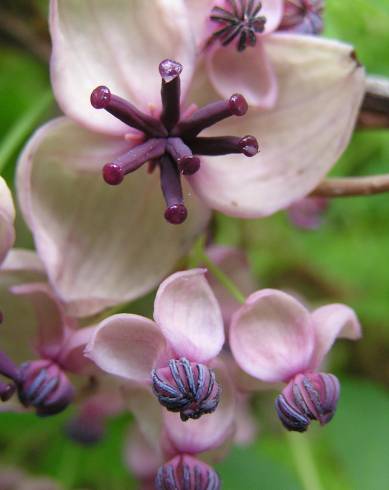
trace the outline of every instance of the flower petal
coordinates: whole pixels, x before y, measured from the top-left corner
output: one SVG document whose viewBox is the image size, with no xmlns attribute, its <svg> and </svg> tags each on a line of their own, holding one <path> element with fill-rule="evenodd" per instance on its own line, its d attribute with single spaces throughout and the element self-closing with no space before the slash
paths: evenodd
<svg viewBox="0 0 389 490">
<path fill-rule="evenodd" d="M 112 3 L 101 0 L 51 0 L 50 26 L 53 45 L 53 53 L 51 65 L 51 75 L 55 94 L 62 109 L 66 114 L 89 128 L 112 134 L 122 134 L 125 130 L 126 126 L 104 111 L 97 111 L 90 106 L 90 95 L 93 89 L 100 85 L 107 85 L 113 93 L 126 98 L 146 110 L 149 103 L 160 106 L 160 87 L 161 81 L 158 71 L 159 62 L 167 58 L 175 59 L 185 66 L 182 79 L 184 91 L 193 75 L 195 48 L 188 16 L 183 2 L 179 0 L 153 0 L 152 5 L 142 0 L 116 0 Z"/>
<path fill-rule="evenodd" d="M 84 353 L 86 346 L 90 341 L 95 332 L 96 328 L 95 326 L 89 326 L 74 331 L 69 331 L 66 340 L 63 345 L 58 359 L 61 364 L 66 370 L 75 373 L 84 374 L 95 371 L 94 366 Z"/>
<path fill-rule="evenodd" d="M 192 361 L 205 362 L 216 356 L 220 351 L 224 342 L 224 332 L 222 316 L 218 303 L 205 277 L 206 269 L 194 269 L 189 271 L 178 272 L 168 277 L 160 286 L 157 292 L 154 307 L 154 319 L 160 327 L 163 334 L 178 356 L 183 356 Z"/>
<path fill-rule="evenodd" d="M 10 248 L 11 248 L 15 238 L 14 222 L 15 214 L 15 210 L 11 193 L 6 183 L 2 177 L 0 177 L 0 263 L 3 261 Z"/>
<path fill-rule="evenodd" d="M 224 98 L 228 98 L 234 93 L 239 93 L 244 95 L 249 105 L 255 107 L 265 109 L 269 109 L 273 107 L 277 98 L 277 80 L 263 44 L 259 39 L 255 47 L 245 49 L 243 52 L 237 52 L 236 47 L 234 43 L 224 47 L 218 45 L 209 51 L 207 58 L 207 65 L 209 72 L 210 79 L 215 88 Z"/>
<path fill-rule="evenodd" d="M 102 370 L 135 382 L 146 383 L 150 382 L 150 374 L 156 363 L 166 347 L 165 341 L 159 330 L 153 321 L 137 315 L 119 314 L 107 318 L 98 326 L 85 350 L 85 355 L 94 361 Z"/>
<path fill-rule="evenodd" d="M 274 109 L 264 113 L 251 109 L 247 115 L 238 119 L 232 118 L 207 131 L 207 135 L 213 136 L 225 134 L 253 134 L 260 141 L 260 154 L 250 159 L 239 155 L 203 158 L 201 169 L 189 179 L 196 192 L 212 208 L 217 209 L 229 215 L 250 218 L 269 215 L 288 206 L 293 202 L 310 193 L 335 163 L 346 147 L 352 133 L 364 91 L 364 70 L 357 64 L 352 46 L 315 37 L 284 34 L 273 34 L 266 38 L 266 50 L 276 70 L 279 87 L 279 96 Z"/>
<path fill-rule="evenodd" d="M 31 303 L 34 309 L 38 324 L 36 347 L 42 357 L 54 359 L 59 353 L 66 337 L 68 328 L 75 328 L 77 325 L 73 319 L 66 316 L 63 306 L 58 300 L 48 285 L 44 283 L 32 283 L 18 285 L 11 288 L 11 292 L 16 295 L 25 296 Z"/>
<path fill-rule="evenodd" d="M 270 289 L 264 289 L 253 294 L 247 298 L 245 304 L 234 314 L 230 328 L 230 347 L 236 361 L 242 369 L 252 376 L 267 382 L 287 381 L 292 376 L 303 371 L 308 367 L 314 348 L 314 332 L 309 312 L 293 297 L 283 292 Z"/>
<path fill-rule="evenodd" d="M 282 19 L 284 6 L 284 0 L 261 0 L 262 7 L 258 15 L 262 15 L 266 17 L 266 21 L 264 34 L 269 34 L 277 29 Z"/>
<path fill-rule="evenodd" d="M 166 411 L 164 413 L 165 421 L 164 425 L 165 429 L 165 436 L 167 440 L 163 442 L 169 451 L 183 453 L 195 454 L 211 450 L 219 447 L 231 436 L 235 428 L 235 395 L 234 388 L 222 363 L 217 361 L 213 367 L 216 373 L 216 377 L 222 388 L 222 392 L 220 402 L 215 412 L 211 414 L 202 416 L 199 420 L 189 420 L 183 423 L 177 414 Z"/>
<path fill-rule="evenodd" d="M 160 465 L 164 463 L 160 453 L 151 445 L 149 443 L 137 425 L 133 425 L 131 428 L 126 440 L 124 449 L 125 455 L 125 462 L 131 473 L 139 480 L 153 480 Z"/>
<path fill-rule="evenodd" d="M 317 369 L 337 338 L 345 338 L 353 340 L 359 339 L 362 335 L 361 326 L 354 310 L 347 306 L 342 304 L 330 304 L 316 309 L 312 314 L 312 319 L 315 331 L 316 340 L 314 354 L 310 365 L 313 369 Z"/>
<path fill-rule="evenodd" d="M 144 167 L 128 176 L 120 186 L 112 187 L 104 183 L 101 174 L 101 167 L 107 161 L 124 152 L 127 143 L 115 138 L 99 136 L 81 128 L 64 117 L 47 124 L 35 134 L 23 152 L 18 166 L 18 196 L 23 214 L 33 234 L 38 252 L 45 264 L 50 280 L 58 295 L 67 305 L 67 313 L 76 316 L 86 316 L 94 314 L 108 306 L 129 301 L 146 293 L 158 284 L 173 268 L 176 261 L 188 251 L 197 235 L 205 226 L 209 218 L 209 213 L 196 198 L 186 195 L 186 203 L 190 213 L 187 221 L 179 226 L 171 226 L 163 219 L 164 205 L 157 173 L 149 175 Z"/>
</svg>

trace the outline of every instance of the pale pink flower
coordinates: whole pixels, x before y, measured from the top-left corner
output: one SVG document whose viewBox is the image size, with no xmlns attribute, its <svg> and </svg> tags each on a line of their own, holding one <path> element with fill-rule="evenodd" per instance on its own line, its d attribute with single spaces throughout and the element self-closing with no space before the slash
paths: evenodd
<svg viewBox="0 0 389 490">
<path fill-rule="evenodd" d="M 206 271 L 202 269 L 195 269 L 183 272 L 178 272 L 168 277 L 158 288 L 154 305 L 154 321 L 138 315 L 124 314 L 114 315 L 101 322 L 86 349 L 86 355 L 90 358 L 104 371 L 152 388 L 161 405 L 174 412 L 179 412 L 182 420 L 195 419 L 204 414 L 213 412 L 219 403 L 220 389 L 212 366 L 224 343 L 224 332 L 222 316 L 215 297 L 204 276 Z"/>
<path fill-rule="evenodd" d="M 83 356 L 83 351 L 93 331 L 93 327 L 78 328 L 77 320 L 66 315 L 63 306 L 45 281 L 44 269 L 36 256 L 32 252 L 12 250 L 8 255 L 0 270 L 0 302 L 4 316 L 0 334 L 0 373 L 12 381 L 10 384 L 0 383 L 1 398 L 7 401 L 17 390 L 19 399 L 25 407 L 34 407 L 38 415 L 51 415 L 63 410 L 73 399 L 74 389 L 66 373 L 84 374 L 93 369 L 93 364 Z"/>
<path fill-rule="evenodd" d="M 2 263 L 9 250 L 12 246 L 15 238 L 14 222 L 15 216 L 15 210 L 11 193 L 6 183 L 2 177 L 0 177 L 0 264 Z"/>
<path fill-rule="evenodd" d="M 234 316 L 230 328 L 230 347 L 235 359 L 239 366 L 251 376 L 268 383 L 284 382 L 288 384 L 276 401 L 277 412 L 282 422 L 289 430 L 305 431 L 312 420 L 318 420 L 322 425 L 328 422 L 334 414 L 339 395 L 339 382 L 334 375 L 317 372 L 324 358 L 337 337 L 357 339 L 361 336 L 361 329 L 357 317 L 352 309 L 342 304 L 332 304 L 318 308 L 311 313 L 295 298 L 281 291 L 267 289 L 251 294 Z"/>
</svg>

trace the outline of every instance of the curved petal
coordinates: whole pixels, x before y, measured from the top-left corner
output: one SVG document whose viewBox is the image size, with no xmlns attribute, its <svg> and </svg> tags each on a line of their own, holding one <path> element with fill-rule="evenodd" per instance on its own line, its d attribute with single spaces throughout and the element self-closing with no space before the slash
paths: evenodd
<svg viewBox="0 0 389 490">
<path fill-rule="evenodd" d="M 0 177 L 0 263 L 2 262 L 15 240 L 15 231 L 14 227 L 15 211 L 11 193 L 6 183 L 2 177 Z"/>
<path fill-rule="evenodd" d="M 191 20 L 191 27 L 195 35 L 196 41 L 197 46 L 201 47 L 206 39 L 212 31 L 208 32 L 210 29 L 210 24 L 209 19 L 212 9 L 215 4 L 215 0 L 184 0 L 189 12 L 189 16 Z"/>
<path fill-rule="evenodd" d="M 266 51 L 276 71 L 279 87 L 279 97 L 273 110 L 264 113 L 251 109 L 247 115 L 241 118 L 232 118 L 207 131 L 207 135 L 238 134 L 253 134 L 260 141 L 260 153 L 251 159 L 239 155 L 204 158 L 200 170 L 189 179 L 197 194 L 211 207 L 230 215 L 249 218 L 269 215 L 288 206 L 313 190 L 334 164 L 347 146 L 354 127 L 365 86 L 364 70 L 355 59 L 353 48 L 348 45 L 311 36 L 301 36 L 286 34 L 273 34 L 265 39 Z"/>
<path fill-rule="evenodd" d="M 187 357 L 190 361 L 205 362 L 216 356 L 220 351 L 224 342 L 224 332 L 222 316 L 218 303 L 205 277 L 206 269 L 194 269 L 188 271 L 178 272 L 168 277 L 160 286 L 157 292 L 154 307 L 154 318 L 161 329 L 163 334 L 176 353 L 180 356 Z"/>
<path fill-rule="evenodd" d="M 354 310 L 347 306 L 342 304 L 330 304 L 316 309 L 312 314 L 312 319 L 316 337 L 315 348 L 311 364 L 311 368 L 316 369 L 322 363 L 323 359 L 330 349 L 337 338 L 345 338 L 355 340 L 362 337 L 361 326 Z"/>
<path fill-rule="evenodd" d="M 216 377 L 222 388 L 222 392 L 220 402 L 215 412 L 204 416 L 197 420 L 189 420 L 183 423 L 177 414 L 166 411 L 164 413 L 165 422 L 164 423 L 166 441 L 162 442 L 167 446 L 168 450 L 177 453 L 184 453 L 195 454 L 211 450 L 220 447 L 232 434 L 235 428 L 235 395 L 234 388 L 223 365 L 219 362 L 213 366 L 216 372 Z"/>
<path fill-rule="evenodd" d="M 125 462 L 131 473 L 135 475 L 138 480 L 150 480 L 154 479 L 158 469 L 163 462 L 161 455 L 146 439 L 137 425 L 132 426 L 125 442 Z"/>
<path fill-rule="evenodd" d="M 195 48 L 188 16 L 183 2 L 179 0 L 153 0 L 152 5 L 142 0 L 116 0 L 109 2 L 102 0 L 51 0 L 50 27 L 53 45 L 53 52 L 51 64 L 51 74 L 55 95 L 63 111 L 68 115 L 89 128 L 111 134 L 121 134 L 126 131 L 126 126 L 104 111 L 97 111 L 90 106 L 90 95 L 93 89 L 100 85 L 107 85 L 112 92 L 129 100 L 145 110 L 149 103 L 160 107 L 160 87 L 161 81 L 158 70 L 159 63 L 166 58 L 175 59 L 184 65 L 182 80 L 184 91 L 193 75 Z"/>
<path fill-rule="evenodd" d="M 308 366 L 314 349 L 314 332 L 310 315 L 303 305 L 291 296 L 283 292 L 269 289 L 264 289 L 249 296 L 244 304 L 233 317 L 230 328 L 230 344 L 231 350 L 239 366 L 250 375 L 267 382 L 273 382 L 286 381 L 294 375 L 305 370 Z"/>
<path fill-rule="evenodd" d="M 85 327 L 77 330 L 69 331 L 66 339 L 59 354 L 58 360 L 63 367 L 68 371 L 75 373 L 84 374 L 87 372 L 92 372 L 94 367 L 90 360 L 86 357 L 84 353 L 86 346 L 92 338 L 96 330 L 96 326 L 91 326 L 89 327 Z"/>
<path fill-rule="evenodd" d="M 158 284 L 172 269 L 176 261 L 188 251 L 197 235 L 205 226 L 209 218 L 209 213 L 196 198 L 186 195 L 186 202 L 190 215 L 184 224 L 173 227 L 163 219 L 164 205 L 157 172 L 151 175 L 143 168 L 128 176 L 120 186 L 114 187 L 105 184 L 101 176 L 101 165 L 125 151 L 127 143 L 119 139 L 97 135 L 81 128 L 64 117 L 47 124 L 35 134 L 23 152 L 19 163 L 17 179 L 18 196 L 23 214 L 33 234 L 38 252 L 45 264 L 51 282 L 61 300 L 67 304 L 67 313 L 76 316 L 89 316 L 108 306 L 129 301 L 146 293 Z"/>
<path fill-rule="evenodd" d="M 284 0 L 261 0 L 262 6 L 259 15 L 265 16 L 266 18 L 265 30 L 263 34 L 269 34 L 277 29 L 282 19 L 284 6 Z"/>
<path fill-rule="evenodd" d="M 0 327 L 0 349 L 6 353 L 16 364 L 36 358 L 35 346 L 37 338 L 37 319 L 32 304 L 27 298 L 18 296 L 11 293 L 10 288 L 19 284 L 45 281 L 45 275 L 41 264 L 36 254 L 30 251 L 12 249 L 8 254 L 0 269 L 0 309 L 3 315 L 3 321 Z"/>
<path fill-rule="evenodd" d="M 95 362 L 98 367 L 107 372 L 135 382 L 146 383 L 150 382 L 150 374 L 158 359 L 166 347 L 165 341 L 159 330 L 153 321 L 137 315 L 119 314 L 107 318 L 97 327 L 85 351 L 85 355 Z"/>
<path fill-rule="evenodd" d="M 233 43 L 225 47 L 217 45 L 207 53 L 207 65 L 210 79 L 218 93 L 225 98 L 229 98 L 232 94 L 237 93 L 244 95 L 247 101 L 250 106 L 265 109 L 269 109 L 273 107 L 277 98 L 277 79 L 269 59 L 266 52 L 262 41 L 259 39 L 255 47 L 245 49 L 243 52 L 237 52 L 236 47 Z"/>
<path fill-rule="evenodd" d="M 68 328 L 72 328 L 77 326 L 74 320 L 66 316 L 63 306 L 54 295 L 48 284 L 42 283 L 31 283 L 18 285 L 11 288 L 11 293 L 26 297 L 31 303 L 35 312 L 38 324 L 38 328 L 36 344 L 36 348 L 40 355 L 44 357 L 53 359 L 57 357 L 61 349 L 66 337 Z"/>
</svg>

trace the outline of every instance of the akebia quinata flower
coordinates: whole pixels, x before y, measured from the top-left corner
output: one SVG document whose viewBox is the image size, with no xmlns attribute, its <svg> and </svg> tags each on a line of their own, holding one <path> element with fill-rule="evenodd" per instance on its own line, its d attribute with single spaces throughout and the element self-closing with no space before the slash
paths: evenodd
<svg viewBox="0 0 389 490">
<path fill-rule="evenodd" d="M 295 298 L 281 291 L 266 289 L 252 294 L 235 314 L 230 327 L 230 346 L 235 359 L 240 367 L 248 374 L 265 382 L 273 383 L 284 382 L 286 386 L 276 400 L 276 407 L 279 418 L 287 429 L 301 432 L 305 431 L 313 420 L 317 420 L 322 425 L 328 423 L 334 415 L 339 395 L 339 382 L 334 375 L 321 372 L 320 365 L 337 337 L 357 339 L 362 335 L 357 317 L 352 309 L 342 304 L 330 304 L 310 312 Z"/>
<path fill-rule="evenodd" d="M 240 94 L 232 94 L 227 101 L 214 102 L 181 117 L 181 82 L 180 77 L 183 67 L 180 63 L 167 59 L 160 63 L 159 70 L 162 80 L 161 93 L 162 111 L 159 117 L 154 117 L 140 111 L 129 102 L 111 93 L 107 86 L 99 86 L 91 93 L 91 105 L 97 109 L 104 109 L 130 127 L 141 132 L 140 142 L 129 144 L 130 149 L 112 162 L 105 164 L 103 171 L 104 180 L 109 184 L 116 185 L 121 183 L 125 175 L 133 172 L 145 163 L 149 163 L 150 171 L 159 166 L 161 185 L 167 207 L 165 213 L 166 220 L 173 224 L 179 224 L 186 220 L 187 210 L 184 204 L 180 175 L 194 175 L 200 168 L 201 162 L 198 155 L 220 156 L 231 153 L 240 153 L 252 158 L 258 151 L 258 142 L 254 136 L 248 135 L 241 137 L 228 136 L 208 138 L 199 136 L 202 131 L 222 120 L 232 116 L 244 116 L 248 108 L 246 100 Z"/>
<path fill-rule="evenodd" d="M 280 31 L 285 31 L 303 34 L 308 34 L 315 35 L 320 34 L 323 30 L 324 0 L 285 0 L 284 5 L 284 13 L 279 28 Z"/>
<path fill-rule="evenodd" d="M 147 386 L 151 387 L 160 404 L 170 411 L 179 413 L 182 420 L 195 419 L 215 411 L 219 402 L 221 390 L 213 368 L 213 361 L 219 353 L 224 343 L 224 330 L 221 312 L 215 297 L 204 276 L 206 271 L 202 269 L 194 269 L 188 271 L 175 273 L 166 279 L 158 289 L 154 305 L 154 322 L 139 315 L 123 314 L 115 315 L 104 320 L 98 327 L 86 349 L 86 355 L 90 358 L 104 371 Z"/>
</svg>

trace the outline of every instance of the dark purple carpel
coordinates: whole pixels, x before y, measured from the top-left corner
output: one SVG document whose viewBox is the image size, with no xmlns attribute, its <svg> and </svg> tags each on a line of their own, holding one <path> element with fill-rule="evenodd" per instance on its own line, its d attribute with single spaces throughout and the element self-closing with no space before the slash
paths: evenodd
<svg viewBox="0 0 389 490">
<path fill-rule="evenodd" d="M 219 40 L 222 46 L 226 46 L 236 40 L 236 47 L 239 52 L 243 51 L 249 46 L 255 46 L 257 41 L 257 34 L 263 32 L 265 28 L 266 20 L 264 16 L 259 15 L 262 8 L 261 2 L 257 0 L 229 0 L 227 5 L 224 8 L 217 6 L 213 8 L 210 16 L 210 20 L 219 25 L 213 33 L 207 44 L 211 44 L 217 40 Z"/>
<path fill-rule="evenodd" d="M 205 463 L 194 458 L 188 455 L 178 455 L 168 462 L 159 468 L 155 481 L 155 490 L 219 490 L 221 485 L 219 476 L 214 469 Z"/>
<path fill-rule="evenodd" d="M 312 420 L 318 420 L 321 425 L 327 424 L 334 416 L 339 396 L 340 388 L 338 379 L 333 374 L 319 373 L 309 373 L 305 374 L 299 374 L 292 379 L 277 398 L 275 402 L 278 415 L 282 423 L 288 430 L 302 432 L 306 431 Z"/>
<path fill-rule="evenodd" d="M 184 358 L 177 360 L 170 360 L 167 367 L 156 369 L 151 372 L 153 390 L 160 403 L 170 411 L 180 413 L 181 420 L 186 421 L 190 418 L 197 419 L 203 415 L 211 413 L 216 410 L 219 402 L 221 389 L 216 380 L 214 371 L 203 364 L 193 363 Z"/>
<path fill-rule="evenodd" d="M 194 175 L 201 167 L 200 155 L 216 156 L 231 153 L 238 153 L 250 157 L 258 152 L 258 144 L 255 138 L 246 136 L 242 138 L 229 136 L 216 138 L 198 137 L 200 132 L 229 117 L 246 115 L 248 104 L 241 94 L 233 94 L 228 100 L 215 102 L 197 110 L 187 117 L 183 117 L 180 110 L 181 84 L 180 78 L 183 68 L 181 64 L 168 58 L 159 64 L 159 71 L 162 79 L 161 88 L 162 111 L 159 117 L 154 117 L 139 110 L 129 102 L 114 94 L 106 86 L 99 86 L 91 93 L 91 105 L 97 109 L 104 109 L 128 126 L 143 133 L 142 143 L 131 147 L 125 154 L 105 164 L 103 168 L 103 178 L 109 185 L 119 185 L 126 175 L 136 170 L 148 162 L 153 169 L 159 166 L 162 191 L 166 202 L 165 219 L 172 224 L 179 224 L 185 221 L 188 212 L 183 201 L 181 175 Z M 248 11 L 256 11 L 253 4 Z"/>
</svg>

